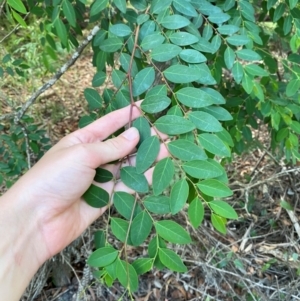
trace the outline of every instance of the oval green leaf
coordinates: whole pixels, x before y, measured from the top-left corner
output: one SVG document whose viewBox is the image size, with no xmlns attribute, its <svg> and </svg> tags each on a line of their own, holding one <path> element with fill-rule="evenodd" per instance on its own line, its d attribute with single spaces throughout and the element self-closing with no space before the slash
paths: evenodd
<svg viewBox="0 0 300 301">
<path fill-rule="evenodd" d="M 163 191 L 170 183 L 174 175 L 174 171 L 175 171 L 174 165 L 171 159 L 169 158 L 165 158 L 161 160 L 156 164 L 156 165 L 153 172 L 152 181 L 153 191 L 156 196 L 163 192 Z"/>
<path fill-rule="evenodd" d="M 177 135 L 189 132 L 195 129 L 195 125 L 190 121 L 182 117 L 173 115 L 168 115 L 160 117 L 155 123 L 154 123 L 157 129 L 163 133 L 170 135 Z"/>
<path fill-rule="evenodd" d="M 146 177 L 142 174 L 137 173 L 136 168 L 131 166 L 126 166 L 121 169 L 121 179 L 124 183 L 127 186 L 137 192 L 143 193 L 147 193 L 149 188 L 148 187 L 148 183 Z"/>
<path fill-rule="evenodd" d="M 88 264 L 93 267 L 103 267 L 108 265 L 115 261 L 118 255 L 118 250 L 115 249 L 111 247 L 102 247 L 93 252 L 89 257 L 87 261 Z"/>
<path fill-rule="evenodd" d="M 208 180 L 204 180 L 198 183 L 197 186 L 200 190 L 200 191 L 209 196 L 216 197 L 227 197 L 232 195 L 233 193 L 224 183 L 218 180 L 214 179 L 206 179 Z"/>
<path fill-rule="evenodd" d="M 172 242 L 170 243 L 186 244 L 191 242 L 192 241 L 190 236 L 186 230 L 181 226 L 175 222 L 170 220 L 162 220 L 164 221 L 159 221 L 154 223 L 157 232 L 159 236 L 160 236 L 167 241 Z"/>
</svg>

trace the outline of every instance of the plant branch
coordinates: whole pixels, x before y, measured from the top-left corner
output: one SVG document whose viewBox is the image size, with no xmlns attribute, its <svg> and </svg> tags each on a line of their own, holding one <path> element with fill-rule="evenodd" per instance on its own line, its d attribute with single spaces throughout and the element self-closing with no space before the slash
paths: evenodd
<svg viewBox="0 0 300 301">
<path fill-rule="evenodd" d="M 10 32 L 1 39 L 0 44 L 9 37 L 20 28 L 20 24 L 17 24 Z M 31 13 L 29 12 L 28 12 L 23 19 L 25 21 L 29 15 Z M 1 14 L 2 6 L 0 9 L 0 16 Z M 5 2 L 4 0 L 3 4 Z"/>
<path fill-rule="evenodd" d="M 129 122 L 129 128 L 131 127 L 132 121 L 132 114 L 133 106 L 135 106 L 135 103 L 133 97 L 132 79 L 131 74 L 133 61 L 134 57 L 138 42 L 138 37 L 140 28 L 139 24 L 136 29 L 135 35 L 135 39 L 133 48 L 131 56 L 128 70 L 127 74 L 129 86 L 130 99 L 131 105 L 130 109 Z"/>
<path fill-rule="evenodd" d="M 15 115 L 15 120 L 14 118 L 15 123 L 19 123 L 20 120 L 23 116 L 29 107 L 35 102 L 37 98 L 56 83 L 60 78 L 77 60 L 80 56 L 83 51 L 92 39 L 97 33 L 100 29 L 98 25 L 96 25 L 85 39 L 77 49 L 72 56 L 56 73 L 53 77 L 39 88 L 26 102 L 22 107 Z"/>
</svg>

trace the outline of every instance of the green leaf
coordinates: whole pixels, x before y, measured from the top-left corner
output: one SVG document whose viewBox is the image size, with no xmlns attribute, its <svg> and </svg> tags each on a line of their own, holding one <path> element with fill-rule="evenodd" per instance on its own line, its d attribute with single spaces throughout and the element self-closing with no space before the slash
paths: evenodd
<svg viewBox="0 0 300 301">
<path fill-rule="evenodd" d="M 188 114 L 188 118 L 193 122 L 197 129 L 208 132 L 218 132 L 223 130 L 223 129 L 219 121 L 213 116 L 205 112 L 199 111 L 193 111 Z"/>
<path fill-rule="evenodd" d="M 204 218 L 204 208 L 202 203 L 197 196 L 190 204 L 188 210 L 188 216 L 191 223 L 194 228 L 198 228 L 202 222 Z"/>
<path fill-rule="evenodd" d="M 293 25 L 292 21 L 293 23 L 293 17 L 290 15 L 289 15 L 284 18 L 284 22 L 283 27 L 284 35 L 287 35 L 291 30 Z"/>
<path fill-rule="evenodd" d="M 222 43 L 222 41 L 220 35 L 215 35 L 212 40 L 211 43 L 212 50 L 211 51 L 212 54 L 216 53 L 220 48 Z"/>
<path fill-rule="evenodd" d="M 121 89 L 117 92 L 116 97 L 116 101 L 115 106 L 116 104 L 116 109 L 124 108 L 130 104 L 130 95 L 129 91 Z M 107 102 L 109 103 L 111 99 L 110 97 Z"/>
<path fill-rule="evenodd" d="M 127 72 L 129 72 L 131 60 L 131 56 L 129 54 L 125 53 L 122 52 L 120 56 L 120 63 L 123 69 Z M 138 68 L 136 63 L 134 59 L 132 62 L 131 69 L 131 76 L 135 77 L 134 76 L 138 73 Z"/>
<path fill-rule="evenodd" d="M 144 23 L 149 20 L 150 16 L 147 14 L 142 14 L 138 16 L 137 19 L 137 24 L 140 25 Z"/>
<path fill-rule="evenodd" d="M 127 77 L 126 73 L 123 72 L 119 70 L 115 69 L 114 68 L 111 74 L 112 77 L 112 81 L 114 85 L 117 89 L 120 89 L 122 85 L 123 87 L 124 82 Z"/>
<path fill-rule="evenodd" d="M 203 54 L 196 50 L 190 49 L 184 49 L 179 53 L 179 57 L 183 60 L 189 63 L 199 63 L 206 62 L 207 60 L 207 59 Z"/>
<path fill-rule="evenodd" d="M 175 115 L 181 117 L 183 117 L 183 113 L 181 107 L 178 105 L 174 105 L 176 106 L 172 106 L 167 112 L 167 115 Z"/>
<path fill-rule="evenodd" d="M 217 215 L 213 213 L 211 215 L 211 220 L 212 224 L 216 230 L 218 230 L 220 233 L 225 234 L 226 234 L 226 219 L 224 219 L 224 218 Z"/>
<path fill-rule="evenodd" d="M 172 65 L 163 72 L 165 77 L 170 81 L 174 83 L 180 83 L 178 84 L 189 83 L 198 80 L 201 76 L 201 72 L 199 75 L 199 71 L 195 69 L 190 68 L 190 67 L 182 65 Z"/>
<path fill-rule="evenodd" d="M 112 37 L 103 41 L 100 45 L 100 49 L 105 52 L 110 53 L 115 52 L 120 49 L 123 45 L 123 41 L 120 38 L 116 37 Z"/>
<path fill-rule="evenodd" d="M 83 194 L 82 198 L 91 206 L 97 208 L 101 208 L 106 206 L 109 202 L 109 195 L 107 191 L 97 186 L 93 185 L 91 185 L 87 191 Z"/>
<path fill-rule="evenodd" d="M 171 159 L 169 158 L 164 158 L 157 163 L 154 169 L 153 175 L 152 178 L 152 183 L 154 195 L 159 195 L 170 183 L 173 177 L 174 173 L 174 165 Z"/>
<path fill-rule="evenodd" d="M 93 267 L 104 267 L 110 264 L 115 261 L 118 255 L 118 250 L 117 250 L 112 247 L 102 247 L 93 252 L 89 257 L 87 261 L 88 264 Z"/>
<path fill-rule="evenodd" d="M 103 230 L 99 230 L 94 233 L 94 240 L 96 249 L 98 249 L 104 247 L 105 247 L 106 240 L 105 233 Z"/>
<path fill-rule="evenodd" d="M 166 249 L 167 248 L 159 248 L 159 258 L 164 265 L 169 269 L 178 272 L 186 272 L 187 270 L 187 268 L 183 263 L 181 259 L 174 251 Z"/>
<path fill-rule="evenodd" d="M 150 216 L 146 211 L 143 211 L 136 215 L 137 216 L 133 219 L 130 230 L 130 235 L 132 243 L 134 246 L 138 246 L 142 244 L 149 235 L 151 231 L 152 225 L 152 220 Z"/>
<path fill-rule="evenodd" d="M 143 111 L 151 114 L 160 112 L 166 109 L 171 103 L 171 99 L 166 96 L 164 96 L 157 94 L 159 95 L 154 95 L 146 96 L 144 100 L 141 105 L 141 108 Z"/>
<path fill-rule="evenodd" d="M 146 96 L 146 98 L 152 96 L 159 96 L 157 95 L 163 96 L 167 96 L 167 89 L 166 85 L 155 85 L 154 87 L 147 91 Z"/>
<path fill-rule="evenodd" d="M 231 36 L 226 38 L 226 41 L 230 44 L 236 46 L 241 46 L 245 45 L 251 41 L 246 35 L 233 35 Z"/>
<path fill-rule="evenodd" d="M 151 8 L 150 9 L 151 13 L 156 14 L 157 14 L 163 11 L 171 6 L 172 0 L 153 0 L 151 4 Z"/>
<path fill-rule="evenodd" d="M 131 0 L 131 2 L 130 2 L 133 7 L 138 10 L 141 10 L 142 11 L 147 9 L 147 1 L 145 0 Z"/>
<path fill-rule="evenodd" d="M 269 76 L 269 72 L 268 72 L 261 67 L 255 64 L 249 64 L 245 66 L 245 71 L 251 75 L 258 76 Z"/>
<path fill-rule="evenodd" d="M 216 106 L 210 106 L 208 107 L 202 108 L 201 110 L 210 114 L 216 118 L 217 120 L 224 121 L 232 120 L 233 119 L 231 115 L 227 110 L 222 107 Z"/>
<path fill-rule="evenodd" d="M 203 133 L 198 136 L 200 142 L 202 147 L 213 154 L 223 157 L 230 157 L 231 155 L 230 149 L 228 147 L 221 139 L 216 136 L 217 135 L 207 133 Z"/>
<path fill-rule="evenodd" d="M 229 47 L 227 47 L 224 53 L 224 59 L 226 67 L 230 70 L 231 69 L 232 69 L 235 59 L 235 52 Z"/>
<path fill-rule="evenodd" d="M 145 198 L 143 202 L 144 205 L 150 212 L 158 214 L 166 214 L 171 212 L 170 205 L 170 198 L 165 196 L 149 196 Z"/>
<path fill-rule="evenodd" d="M 179 54 L 182 50 L 182 48 L 176 45 L 168 44 L 163 44 L 153 49 L 151 53 L 151 58 L 156 61 L 161 62 L 165 62 L 170 60 Z"/>
<path fill-rule="evenodd" d="M 188 1 L 184 0 L 174 0 L 173 3 L 174 8 L 179 12 L 189 17 L 194 17 L 198 16 L 198 14 L 194 7 Z"/>
<path fill-rule="evenodd" d="M 121 215 L 127 219 L 129 221 L 132 215 L 132 211 L 134 210 L 135 200 L 133 196 L 125 192 L 116 192 L 114 193 L 113 202 L 115 207 L 119 213 Z"/>
<path fill-rule="evenodd" d="M 116 6 L 121 12 L 125 14 L 126 13 L 126 9 L 127 7 L 126 0 L 113 0 L 113 1 Z"/>
<path fill-rule="evenodd" d="M 91 116 L 82 116 L 80 119 L 78 124 L 79 128 L 82 128 L 90 124 L 95 121 Z"/>
<path fill-rule="evenodd" d="M 152 85 L 155 79 L 155 72 L 153 67 L 149 67 L 141 70 L 135 77 L 133 81 L 133 96 L 138 96 L 140 95 L 149 89 Z"/>
<path fill-rule="evenodd" d="M 273 18 L 273 22 L 276 23 L 282 16 L 285 11 L 286 4 L 282 3 L 280 3 L 276 8 L 274 12 Z"/>
<path fill-rule="evenodd" d="M 232 72 L 234 79 L 237 84 L 240 84 L 244 75 L 243 66 L 237 61 L 236 61 L 233 66 L 232 71 Z"/>
<path fill-rule="evenodd" d="M 62 4 L 63 12 L 68 21 L 72 27 L 76 27 L 76 16 L 74 8 L 70 2 L 68 1 L 70 0 L 64 0 Z"/>
<path fill-rule="evenodd" d="M 211 38 L 213 34 L 214 33 L 211 25 L 209 24 L 205 24 L 202 32 L 202 37 L 209 41 Z"/>
<path fill-rule="evenodd" d="M 269 9 L 271 8 L 276 4 L 278 0 L 268 0 L 267 3 L 267 10 L 271 10 Z"/>
<path fill-rule="evenodd" d="M 195 185 L 200 189 L 200 191 L 209 196 L 216 197 L 227 197 L 232 195 L 233 193 L 226 185 L 218 180 L 214 179 L 208 179 L 202 181 Z"/>
<path fill-rule="evenodd" d="M 180 180 L 174 184 L 171 190 L 170 199 L 170 204 L 171 212 L 173 215 L 179 212 L 184 206 L 188 197 L 189 191 L 189 187 L 187 182 L 185 179 L 181 179 L 183 180 Z"/>
<path fill-rule="evenodd" d="M 165 37 L 159 32 L 155 32 L 155 33 L 145 36 L 141 43 L 141 48 L 145 51 L 152 49 L 159 46 L 160 45 L 165 41 Z"/>
<path fill-rule="evenodd" d="M 186 26 L 190 24 L 190 22 L 187 18 L 180 15 L 178 15 L 174 14 L 174 15 L 167 16 L 162 19 L 161 23 L 163 26 L 164 27 L 168 29 L 178 29 Z"/>
<path fill-rule="evenodd" d="M 102 29 L 100 29 L 97 33 L 93 40 L 93 46 L 99 46 L 102 42 L 103 41 L 104 41 L 107 35 L 107 31 L 106 31 Z"/>
<path fill-rule="evenodd" d="M 84 95 L 89 105 L 89 108 L 92 110 L 98 109 L 102 107 L 102 99 L 98 92 L 95 90 L 90 88 L 86 88 L 84 91 Z"/>
<path fill-rule="evenodd" d="M 227 203 L 223 201 L 219 200 L 215 200 L 208 203 L 211 209 L 217 214 L 225 218 L 233 219 L 237 219 L 238 217 L 238 216 L 235 210 Z"/>
<path fill-rule="evenodd" d="M 224 11 L 228 11 L 235 6 L 236 2 L 235 0 L 226 0 L 223 7 Z"/>
<path fill-rule="evenodd" d="M 212 98 L 214 102 L 214 104 L 225 104 L 226 102 L 224 98 L 220 93 L 220 92 L 217 91 L 211 88 L 207 87 L 203 87 L 202 89 L 201 87 L 201 90 L 209 94 Z"/>
<path fill-rule="evenodd" d="M 197 146 L 193 143 L 187 140 L 182 139 L 178 139 L 167 144 L 168 149 L 172 155 L 176 157 L 181 160 L 186 161 L 199 160 L 203 160 L 207 159 L 207 156 L 205 152 L 201 148 Z"/>
<path fill-rule="evenodd" d="M 146 177 L 142 174 L 137 173 L 135 167 L 130 166 L 126 166 L 121 169 L 121 179 L 124 183 L 127 186 L 137 192 L 143 193 L 147 193 L 149 188 L 148 187 L 148 183 Z"/>
<path fill-rule="evenodd" d="M 192 241 L 189 234 L 184 229 L 184 228 L 175 222 L 170 220 L 162 220 L 164 221 L 159 221 L 154 223 L 157 232 L 159 236 L 160 236 L 167 241 L 172 243 L 185 244 L 189 243 Z"/>
<path fill-rule="evenodd" d="M 154 162 L 159 152 L 160 148 L 160 144 L 159 140 L 156 136 L 152 136 L 143 141 L 138 149 L 138 151 L 136 157 L 136 170 L 138 173 L 142 173 L 146 171 Z"/>
<path fill-rule="evenodd" d="M 60 18 L 57 18 L 54 23 L 54 25 L 57 35 L 61 41 L 64 46 L 66 47 L 68 44 L 68 36 L 66 28 L 64 24 Z"/>
<path fill-rule="evenodd" d="M 13 10 L 12 9 L 12 14 L 15 20 L 22 26 L 26 28 L 27 26 L 26 22 L 24 20 L 18 13 Z"/>
<path fill-rule="evenodd" d="M 102 85 L 105 81 L 106 77 L 106 73 L 102 72 L 104 71 L 100 71 L 96 73 L 93 78 L 92 82 L 92 86 L 94 87 L 98 87 Z"/>
<path fill-rule="evenodd" d="M 230 15 L 229 15 L 225 13 L 221 12 L 219 13 L 215 13 L 210 15 L 208 18 L 209 21 L 216 24 L 221 24 L 229 20 L 230 19 Z"/>
<path fill-rule="evenodd" d="M 93 16 L 99 13 L 106 8 L 109 2 L 109 0 L 95 0 L 91 6 L 90 11 L 90 16 Z"/>
<path fill-rule="evenodd" d="M 111 218 L 111 228 L 112 232 L 117 239 L 124 243 L 126 239 L 129 226 L 129 222 L 125 220 L 118 218 Z M 128 237 L 127 243 L 130 244 L 132 244 L 130 240 L 130 237 Z"/>
<path fill-rule="evenodd" d="M 99 183 L 105 183 L 111 181 L 113 178 L 113 174 L 109 171 L 105 169 L 101 168 L 97 168 L 96 171 L 95 178 L 94 176 L 94 181 L 98 182 Z"/>
<path fill-rule="evenodd" d="M 191 45 L 191 47 L 201 52 L 213 53 L 214 51 L 210 42 L 209 42 L 205 39 L 202 37 L 198 37 L 199 41 L 198 42 Z"/>
<path fill-rule="evenodd" d="M 288 210 L 292 211 L 295 209 L 290 205 L 291 204 L 286 201 L 282 200 L 280 203 L 280 206 L 285 209 Z"/>
<path fill-rule="evenodd" d="M 244 74 L 244 76 L 242 80 L 242 85 L 245 91 L 249 94 L 252 92 L 254 85 L 253 81 L 253 77 L 248 75 L 249 74 Z"/>
<path fill-rule="evenodd" d="M 137 274 L 140 275 L 144 274 L 152 269 L 153 264 L 154 260 L 151 258 L 140 258 L 136 260 L 132 263 L 132 265 L 136 271 Z"/>
<path fill-rule="evenodd" d="M 288 85 L 286 87 L 286 94 L 289 98 L 290 97 L 294 95 L 299 91 L 300 87 L 300 79 L 298 78 L 296 79 L 292 79 L 294 80 L 289 81 Z"/>
<path fill-rule="evenodd" d="M 198 179 L 207 179 L 214 178 L 219 176 L 223 173 L 219 166 L 217 166 L 214 164 L 210 162 L 201 160 L 193 160 L 195 161 L 190 161 L 183 164 L 183 168 L 185 172 L 189 174 L 191 176 Z"/>
<path fill-rule="evenodd" d="M 137 291 L 138 287 L 138 277 L 136 272 L 132 265 L 129 264 L 129 263 L 122 260 L 119 260 L 117 264 L 116 272 L 118 280 L 119 280 L 121 284 L 131 292 Z"/>
<path fill-rule="evenodd" d="M 239 31 L 239 27 L 235 25 L 223 25 L 217 28 L 217 29 L 220 34 L 225 35 L 230 35 L 234 34 Z"/>
<path fill-rule="evenodd" d="M 143 117 L 138 117 L 133 123 L 133 127 L 137 128 L 139 132 L 140 138 L 138 146 L 139 147 L 143 141 L 151 136 L 151 129 L 149 124 L 147 120 Z"/>
<path fill-rule="evenodd" d="M 187 87 L 181 89 L 175 93 L 175 94 L 180 102 L 185 105 L 192 108 L 200 108 L 208 106 L 215 103 L 212 97 L 206 92 L 197 88 L 191 87 Z"/>
<path fill-rule="evenodd" d="M 7 0 L 7 4 L 17 11 L 23 14 L 26 14 L 27 12 L 26 8 L 21 0 Z"/>
<path fill-rule="evenodd" d="M 213 76 L 212 76 L 211 72 L 206 63 L 201 63 L 203 64 L 195 64 L 191 65 L 191 68 L 197 71 L 197 74 L 201 75 L 197 81 L 197 82 L 202 84 L 205 85 L 214 85 L 217 83 Z"/>
<path fill-rule="evenodd" d="M 173 32 L 169 37 L 169 38 L 173 44 L 180 46 L 187 46 L 195 43 L 199 41 L 199 38 L 196 36 L 187 32 Z"/>
<path fill-rule="evenodd" d="M 289 125 L 292 130 L 298 134 L 300 134 L 300 123 L 297 121 L 295 121 L 293 120 L 290 125 Z"/>
<path fill-rule="evenodd" d="M 298 0 L 289 0 L 289 6 L 291 10 L 296 7 L 297 3 L 298 5 Z"/>
<path fill-rule="evenodd" d="M 241 1 L 239 2 L 240 6 L 240 10 L 244 18 L 250 21 L 255 22 L 255 12 L 254 8 L 251 3 L 250 3 L 247 1 Z"/>
<path fill-rule="evenodd" d="M 124 37 L 129 36 L 132 32 L 132 31 L 128 25 L 124 24 L 114 24 L 109 27 L 109 31 L 115 35 L 115 36 L 120 37 Z"/>
<path fill-rule="evenodd" d="M 242 50 L 237 50 L 236 53 L 237 57 L 244 60 L 251 61 L 260 60 L 262 59 L 260 55 L 256 52 L 252 50 L 248 49 L 240 49 Z"/>
<path fill-rule="evenodd" d="M 189 132 L 195 129 L 195 127 L 193 123 L 185 118 L 173 115 L 168 115 L 160 117 L 155 123 L 154 122 L 156 128 L 163 133 L 170 135 L 177 135 Z"/>
</svg>

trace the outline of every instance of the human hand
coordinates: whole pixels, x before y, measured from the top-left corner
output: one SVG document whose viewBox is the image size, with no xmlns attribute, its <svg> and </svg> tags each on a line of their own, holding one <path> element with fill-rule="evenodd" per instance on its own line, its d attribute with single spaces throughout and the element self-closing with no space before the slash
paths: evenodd
<svg viewBox="0 0 300 301">
<path fill-rule="evenodd" d="M 132 152 L 139 140 L 138 131 L 134 128 L 129 129 L 117 137 L 103 142 L 111 134 L 128 123 L 130 107 L 125 108 L 108 114 L 97 121 L 65 137 L 59 143 L 49 150 L 43 158 L 24 176 L 19 180 L 11 190 L 10 194 L 19 192 L 23 193 L 23 212 L 26 219 L 36 223 L 36 232 L 35 236 L 38 240 L 38 257 L 41 263 L 56 254 L 76 238 L 96 219 L 104 212 L 106 208 L 94 209 L 80 198 L 91 184 L 95 175 L 95 169 L 100 166 L 110 170 L 117 178 L 119 169 L 113 164 L 104 165 L 107 163 L 124 157 Z M 115 187 L 113 182 L 98 185 L 112 194 L 112 189 L 130 191 L 124 184 L 118 183 Z M 133 107 L 132 120 L 141 114 L 138 108 Z M 146 173 L 149 183 L 151 180 L 151 172 Z M 164 150 L 159 156 L 164 156 Z"/>
</svg>

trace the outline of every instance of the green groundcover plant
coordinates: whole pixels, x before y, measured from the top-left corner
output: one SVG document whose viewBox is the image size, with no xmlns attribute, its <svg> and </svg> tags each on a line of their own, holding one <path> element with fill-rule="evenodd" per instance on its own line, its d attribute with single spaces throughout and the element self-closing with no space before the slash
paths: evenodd
<svg viewBox="0 0 300 301">
<path fill-rule="evenodd" d="M 129 187 L 135 191 L 135 195 L 117 191 L 111 199 L 106 191 L 93 184 L 82 197 L 93 207 L 104 207 L 112 201 L 119 216 L 109 216 L 109 223 L 106 230 L 95 233 L 96 251 L 88 258 L 88 264 L 95 268 L 95 276 L 111 286 L 116 279 L 131 293 L 138 289 L 138 276 L 152 269 L 165 267 L 176 272 L 186 272 L 187 268 L 181 259 L 172 249 L 172 244 L 190 244 L 192 240 L 188 232 L 176 222 L 176 216 L 188 203 L 188 216 L 191 227 L 200 227 L 206 211 L 215 230 L 225 234 L 227 220 L 239 218 L 237 213 L 225 200 L 232 195 L 224 166 L 234 152 L 239 154 L 248 149 L 253 140 L 252 129 L 257 129 L 259 124 L 266 124 L 271 137 L 273 151 L 284 155 L 287 161 L 295 162 L 300 159 L 298 136 L 300 132 L 300 54 L 300 6 L 297 0 L 276 1 L 220 0 L 121 0 L 71 1 L 67 0 L 35 1 L 7 0 L 4 6 L 7 19 L 18 24 L 26 31 L 27 22 L 37 22 L 41 33 L 42 59 L 45 67 L 49 68 L 49 61 L 57 59 L 59 49 L 71 50 L 78 47 L 83 25 L 92 28 L 91 42 L 95 72 L 91 85 L 83 91 L 91 113 L 80 119 L 79 126 L 83 127 L 109 112 L 129 105 L 134 106 L 137 100 L 144 99 L 141 105 L 142 116 L 133 121 L 129 115 L 129 125 L 138 128 L 141 138 L 137 150 L 135 166 L 120 167 L 120 178 Z M 40 156 L 44 148 L 38 144 L 47 143 L 40 132 L 30 133 L 36 130 L 31 124 L 32 120 L 24 115 L 16 123 L 9 134 L 1 136 L 1 148 L 7 156 L 12 152 L 14 156 L 2 163 L 1 170 L 2 177 L 20 174 L 26 166 L 26 138 L 32 151 Z M 0 66 L 0 76 L 25 76 L 30 64 L 6 54 Z M 149 239 L 148 255 L 131 262 L 127 259 L 126 246 L 139 246 Z M 167 134 L 171 140 L 166 144 L 171 156 L 155 163 L 161 143 L 166 143 L 159 133 Z M 110 172 L 99 168 L 94 181 L 100 183 L 115 180 Z M 107 238 L 108 228 L 123 245 L 120 251 L 108 243 Z M 152 186 L 148 184 L 143 172 L 154 165 Z M 151 137 L 150 128 L 154 126 L 158 134 Z M 13 152 L 9 145 L 14 142 L 18 152 Z M 114 87 L 105 85 L 107 77 L 111 80 Z M 99 86 L 104 87 L 99 94 Z"/>
</svg>

